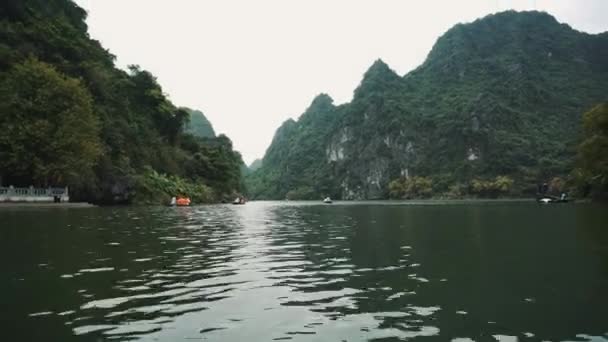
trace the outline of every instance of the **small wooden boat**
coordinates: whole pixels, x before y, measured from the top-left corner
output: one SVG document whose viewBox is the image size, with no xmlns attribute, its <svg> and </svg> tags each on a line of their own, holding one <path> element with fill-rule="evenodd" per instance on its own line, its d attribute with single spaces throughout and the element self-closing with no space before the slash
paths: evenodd
<svg viewBox="0 0 608 342">
<path fill-rule="evenodd" d="M 169 205 L 170 206 L 190 206 L 191 202 L 190 198 L 186 197 L 172 197 L 171 201 Z"/>
<path fill-rule="evenodd" d="M 548 197 L 544 197 L 542 198 L 537 199 L 537 202 L 544 204 L 565 203 L 569 202 L 569 200 L 567 199 L 557 199 Z"/>
<path fill-rule="evenodd" d="M 234 205 L 244 205 L 246 203 L 246 199 L 243 197 L 238 197 L 231 203 Z"/>
<path fill-rule="evenodd" d="M 544 195 L 540 197 L 537 198 L 537 202 L 540 203 L 545 204 L 562 203 L 566 203 L 569 201 L 566 194 L 564 193 L 559 197 L 548 195 Z"/>
</svg>

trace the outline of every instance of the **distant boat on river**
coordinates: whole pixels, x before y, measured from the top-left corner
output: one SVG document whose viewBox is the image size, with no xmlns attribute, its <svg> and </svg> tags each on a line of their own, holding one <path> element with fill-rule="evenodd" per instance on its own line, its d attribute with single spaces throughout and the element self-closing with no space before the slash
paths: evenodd
<svg viewBox="0 0 608 342">
<path fill-rule="evenodd" d="M 246 199 L 243 197 L 240 196 L 236 198 L 232 203 L 234 205 L 244 205 L 246 203 Z"/>
<path fill-rule="evenodd" d="M 546 204 L 559 203 L 566 203 L 569 201 L 567 197 L 567 194 L 563 193 L 562 193 L 560 197 L 553 196 L 549 195 L 541 195 L 543 196 L 537 198 L 537 202 L 540 203 Z"/>
</svg>

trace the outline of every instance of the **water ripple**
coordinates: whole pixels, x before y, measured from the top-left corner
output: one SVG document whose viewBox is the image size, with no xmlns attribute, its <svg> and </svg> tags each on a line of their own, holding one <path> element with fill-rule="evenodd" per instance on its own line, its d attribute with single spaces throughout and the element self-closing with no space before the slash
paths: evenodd
<svg viewBox="0 0 608 342">
<path fill-rule="evenodd" d="M 73 261 L 67 264 L 59 258 L 33 264 L 38 272 L 46 272 L 61 288 L 67 300 L 33 310 L 28 315 L 33 321 L 57 317 L 75 335 L 94 340 L 119 340 L 172 341 L 198 339 L 226 341 L 257 340 L 323 341 L 402 340 L 425 337 L 458 342 L 480 340 L 516 341 L 552 335 L 494 309 L 500 307 L 509 312 L 532 310 L 546 304 L 547 295 L 529 288 L 502 289 L 500 281 L 487 277 L 479 256 L 488 257 L 475 239 L 467 248 L 475 248 L 476 256 L 458 259 L 463 251 L 444 242 L 441 235 L 415 229 L 420 223 L 415 216 L 407 216 L 394 206 L 383 206 L 379 212 L 368 207 L 328 206 L 260 202 L 241 206 L 222 205 L 186 208 L 116 209 L 85 217 L 80 225 L 70 224 L 70 232 L 78 232 L 85 245 L 70 251 Z M 604 331 L 579 332 L 569 337 L 578 340 L 607 341 Z M 491 309 L 476 299 L 486 285 L 502 295 L 484 297 L 492 303 Z M 507 320 L 519 330 L 507 329 Z M 460 272 L 450 271 L 451 261 Z"/>
</svg>

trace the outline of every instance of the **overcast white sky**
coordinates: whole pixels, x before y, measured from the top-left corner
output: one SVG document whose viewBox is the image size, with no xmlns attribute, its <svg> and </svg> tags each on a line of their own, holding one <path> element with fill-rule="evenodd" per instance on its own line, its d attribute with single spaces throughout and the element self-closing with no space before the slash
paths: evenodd
<svg viewBox="0 0 608 342">
<path fill-rule="evenodd" d="M 608 0 L 462 0 L 456 1 L 422 0 L 377 0 L 373 1 L 341 0 L 241 0 L 206 1 L 202 0 L 75 0 L 89 12 L 88 22 L 90 35 L 116 56 L 119 68 L 136 63 L 156 75 L 164 90 L 175 104 L 202 110 L 218 132 L 229 136 L 248 164 L 263 155 L 277 127 L 286 119 L 299 117 L 318 93 L 327 93 L 338 103 L 348 102 L 366 70 L 376 59 L 381 58 L 401 76 L 422 63 L 437 38 L 456 23 L 467 22 L 494 12 L 510 9 L 522 10 L 531 9 L 544 10 L 576 29 L 592 33 L 608 31 Z"/>
</svg>

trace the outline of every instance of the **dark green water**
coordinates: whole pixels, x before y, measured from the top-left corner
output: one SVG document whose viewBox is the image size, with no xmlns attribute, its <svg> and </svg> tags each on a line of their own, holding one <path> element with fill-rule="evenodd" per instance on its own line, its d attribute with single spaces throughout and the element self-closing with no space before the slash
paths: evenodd
<svg viewBox="0 0 608 342">
<path fill-rule="evenodd" d="M 466 203 L 421 205 L 386 203 L 358 203 L 322 205 L 307 203 L 252 202 L 244 206 L 225 205 L 177 208 L 0 209 L 0 341 L 274 341 L 390 341 L 397 340 L 466 341 L 608 341 L 608 207 L 596 205 L 538 205 L 534 203 Z"/>
</svg>

